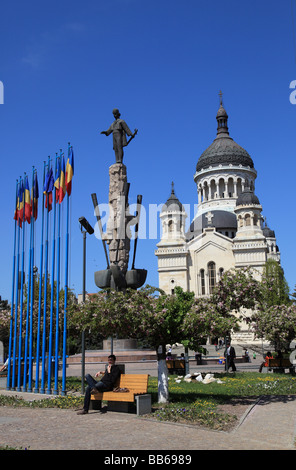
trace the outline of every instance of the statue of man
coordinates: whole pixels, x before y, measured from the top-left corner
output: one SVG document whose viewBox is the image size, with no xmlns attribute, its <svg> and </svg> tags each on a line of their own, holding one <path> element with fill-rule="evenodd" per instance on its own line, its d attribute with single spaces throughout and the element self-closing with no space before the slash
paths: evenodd
<svg viewBox="0 0 296 470">
<path fill-rule="evenodd" d="M 122 163 L 123 159 L 123 147 L 128 145 L 129 142 L 134 138 L 137 133 L 137 128 L 133 134 L 127 125 L 124 120 L 120 119 L 121 114 L 120 114 L 118 109 L 114 108 L 113 113 L 115 120 L 111 125 L 107 131 L 103 131 L 100 133 L 108 136 L 113 132 L 113 148 L 115 152 L 116 163 Z M 130 136 L 132 138 L 127 142 L 126 135 Z"/>
</svg>

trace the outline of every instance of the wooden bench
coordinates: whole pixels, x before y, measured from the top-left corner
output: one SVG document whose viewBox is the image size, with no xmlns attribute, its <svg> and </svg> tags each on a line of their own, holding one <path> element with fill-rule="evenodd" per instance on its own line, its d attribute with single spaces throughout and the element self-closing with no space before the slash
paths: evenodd
<svg viewBox="0 0 296 470">
<path fill-rule="evenodd" d="M 279 358 L 268 358 L 267 361 L 268 365 L 263 367 L 262 372 L 268 372 L 270 368 L 273 371 L 280 372 L 284 372 L 284 369 L 289 369 L 290 373 L 295 373 L 295 365 L 291 364 L 290 360 L 289 359 Z"/>
<path fill-rule="evenodd" d="M 148 382 L 149 374 L 121 374 L 119 381 L 114 388 L 128 389 L 128 391 L 122 392 L 118 391 L 96 392 L 91 395 L 91 405 L 92 409 L 97 409 L 101 407 L 101 401 L 108 401 L 108 410 L 113 411 L 120 411 L 129 412 L 134 410 L 134 405 L 136 401 L 136 409 L 137 415 L 143 415 L 151 412 L 151 395 L 147 394 L 148 386 Z"/>
<path fill-rule="evenodd" d="M 174 360 L 168 359 L 170 360 L 166 360 L 166 362 L 169 374 L 172 374 L 185 375 L 185 360 L 179 359 L 181 360 Z"/>
</svg>

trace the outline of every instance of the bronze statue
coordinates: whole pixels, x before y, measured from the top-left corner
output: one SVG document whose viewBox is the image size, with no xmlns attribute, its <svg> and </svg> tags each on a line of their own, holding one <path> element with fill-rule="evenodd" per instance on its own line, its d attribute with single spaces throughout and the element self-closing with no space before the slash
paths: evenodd
<svg viewBox="0 0 296 470">
<path fill-rule="evenodd" d="M 122 163 L 123 159 L 123 147 L 127 146 L 133 138 L 134 138 L 138 131 L 136 128 L 133 134 L 127 125 L 124 120 L 120 119 L 121 114 L 120 114 L 118 109 L 114 108 L 113 113 L 115 120 L 111 125 L 107 131 L 103 131 L 100 133 L 108 136 L 113 132 L 113 148 L 115 152 L 116 163 Z M 126 135 L 130 136 L 130 139 L 127 141 Z"/>
</svg>

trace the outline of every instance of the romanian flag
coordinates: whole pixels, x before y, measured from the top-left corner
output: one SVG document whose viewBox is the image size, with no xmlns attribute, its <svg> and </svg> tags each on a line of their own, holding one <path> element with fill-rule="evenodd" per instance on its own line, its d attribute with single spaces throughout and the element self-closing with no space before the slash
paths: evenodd
<svg viewBox="0 0 296 470">
<path fill-rule="evenodd" d="M 56 163 L 56 170 L 55 175 L 54 186 L 56 189 L 55 193 L 56 199 L 56 203 L 60 202 L 59 201 L 59 196 L 60 178 L 60 158 L 57 158 Z"/>
<path fill-rule="evenodd" d="M 36 170 L 34 177 L 34 181 L 33 186 L 31 192 L 31 216 L 34 217 L 35 221 L 36 221 L 38 213 L 38 205 L 39 191 L 37 175 L 37 171 Z M 33 213 L 34 211 L 34 215 Z"/>
<path fill-rule="evenodd" d="M 66 190 L 69 196 L 71 195 L 72 185 L 72 180 L 74 173 L 74 155 L 72 146 L 69 150 L 69 153 L 66 166 L 66 178 L 65 180 Z"/>
<path fill-rule="evenodd" d="M 14 220 L 16 220 L 19 226 L 22 227 L 22 219 L 20 216 L 21 201 L 22 195 L 22 181 L 18 184 L 17 197 L 16 206 L 14 216 Z"/>
<path fill-rule="evenodd" d="M 20 183 L 19 191 L 19 195 L 18 214 L 18 224 L 21 228 L 22 227 L 22 223 L 24 216 L 24 202 L 25 204 L 24 197 L 24 188 L 23 179 Z"/>
<path fill-rule="evenodd" d="M 16 205 L 14 215 L 14 220 L 18 221 L 19 205 L 19 194 L 20 192 L 19 187 L 19 183 L 17 186 L 17 190 Z"/>
<path fill-rule="evenodd" d="M 30 192 L 29 188 L 28 177 L 26 177 L 25 186 L 24 196 L 25 208 L 25 219 L 29 224 L 31 221 L 31 203 Z"/>
<path fill-rule="evenodd" d="M 48 212 L 52 210 L 52 192 L 54 188 L 54 184 L 53 171 L 51 167 L 47 172 L 45 179 L 43 190 L 44 194 L 46 195 L 45 206 L 48 210 Z"/>
<path fill-rule="evenodd" d="M 66 193 L 65 176 L 65 165 L 64 156 L 62 156 L 61 161 L 61 168 L 59 180 L 59 202 L 60 204 L 63 200 Z"/>
</svg>

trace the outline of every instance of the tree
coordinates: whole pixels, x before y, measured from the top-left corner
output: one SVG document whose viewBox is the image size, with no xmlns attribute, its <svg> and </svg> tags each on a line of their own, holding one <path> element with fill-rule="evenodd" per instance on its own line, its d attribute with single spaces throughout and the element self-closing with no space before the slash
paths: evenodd
<svg viewBox="0 0 296 470">
<path fill-rule="evenodd" d="M 275 350 L 288 349 L 290 343 L 296 336 L 296 304 L 284 305 L 276 305 L 267 307 L 265 310 L 259 310 L 255 312 L 252 318 L 253 324 L 253 330 L 257 338 L 264 338 L 275 346 Z"/>
<path fill-rule="evenodd" d="M 272 306 L 279 305 L 288 305 L 292 302 L 289 297 L 289 287 L 284 275 L 284 271 L 277 261 L 270 259 L 266 262 L 263 272 L 261 283 L 261 310 L 265 310 Z"/>
<path fill-rule="evenodd" d="M 137 291 L 128 289 L 125 293 L 113 291 L 107 292 L 103 291 L 87 299 L 85 303 L 72 307 L 69 322 L 79 330 L 88 329 L 94 332 L 99 331 L 105 337 L 118 335 L 147 341 L 156 351 L 158 363 L 158 402 L 168 402 L 168 373 L 166 363 L 166 344 L 170 343 L 181 342 L 186 339 L 183 325 L 185 316 L 192 305 L 194 298 L 194 293 L 183 292 L 182 288 L 175 288 L 176 295 L 167 295 L 157 289 L 148 286 Z"/>
<path fill-rule="evenodd" d="M 274 260 L 268 260 L 265 265 L 260 286 L 261 292 L 259 301 L 257 307 L 252 316 L 252 326 L 255 337 L 265 339 L 273 344 L 276 349 L 286 348 L 296 336 L 296 328 L 295 324 L 296 306 L 289 296 L 289 288 L 282 267 Z"/>
</svg>

